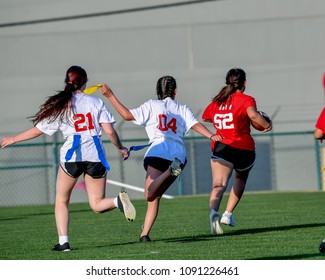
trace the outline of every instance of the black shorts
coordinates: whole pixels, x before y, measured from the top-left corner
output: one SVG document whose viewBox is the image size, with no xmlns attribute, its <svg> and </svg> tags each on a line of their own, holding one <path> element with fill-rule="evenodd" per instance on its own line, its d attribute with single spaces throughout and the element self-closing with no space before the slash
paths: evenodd
<svg viewBox="0 0 325 280">
<path fill-rule="evenodd" d="M 172 161 L 157 157 L 151 157 L 149 156 L 144 159 L 144 168 L 147 172 L 148 165 L 149 165 L 156 169 L 162 171 L 160 172 L 165 172 L 169 167 L 172 162 Z M 185 164 L 181 164 L 180 168 L 184 169 L 186 162 Z"/>
<path fill-rule="evenodd" d="M 233 164 L 235 170 L 239 172 L 248 172 L 253 168 L 255 161 L 256 155 L 254 149 L 253 151 L 235 148 L 224 144 L 219 142 L 215 142 L 214 150 L 211 155 L 211 159 L 214 160 L 222 159 L 229 162 Z"/>
<path fill-rule="evenodd" d="M 90 176 L 95 179 L 97 179 L 105 177 L 107 172 L 106 168 L 105 168 L 101 162 L 93 162 L 85 161 L 83 162 L 65 162 L 63 167 L 61 164 L 62 169 L 71 177 L 76 178 L 77 178 L 84 173 Z"/>
</svg>

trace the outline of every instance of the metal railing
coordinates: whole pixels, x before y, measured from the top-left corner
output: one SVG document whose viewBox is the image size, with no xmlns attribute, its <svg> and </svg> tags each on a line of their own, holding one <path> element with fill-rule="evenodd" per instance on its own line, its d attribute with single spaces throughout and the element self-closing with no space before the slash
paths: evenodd
<svg viewBox="0 0 325 280">
<path fill-rule="evenodd" d="M 313 138 L 313 131 L 297 131 L 293 132 L 275 132 L 263 134 L 262 133 L 252 134 L 255 140 L 257 157 L 255 165 L 250 174 L 247 185 L 247 191 L 257 191 L 270 190 L 274 191 L 301 190 L 312 190 L 317 191 L 324 190 L 323 171 L 322 172 L 323 149 L 318 141 Z M 63 142 L 57 140 L 55 136 L 51 141 L 36 142 L 16 144 L 0 151 L 0 206 L 39 204 L 53 204 L 55 197 L 55 186 L 56 176 L 59 164 L 59 150 Z M 184 141 L 187 151 L 188 163 L 181 176 L 169 189 L 166 194 L 171 195 L 187 195 L 209 193 L 211 188 L 210 151 L 210 141 L 205 138 L 196 136 L 187 136 Z M 143 189 L 145 174 L 143 166 L 143 158 L 145 151 L 132 152 L 130 158 L 124 162 L 115 148 L 107 139 L 103 141 L 107 156 L 111 166 L 111 170 L 108 174 L 108 179 L 127 185 L 131 185 L 138 189 Z M 134 139 L 123 139 L 123 144 L 127 146 L 136 145 L 142 145 L 148 142 L 148 138 L 138 138 Z M 76 190 L 71 201 L 80 202 L 87 201 L 86 191 Z M 121 187 L 110 185 L 107 193 L 118 192 Z M 133 197 L 143 197 L 143 193 L 130 189 Z"/>
</svg>

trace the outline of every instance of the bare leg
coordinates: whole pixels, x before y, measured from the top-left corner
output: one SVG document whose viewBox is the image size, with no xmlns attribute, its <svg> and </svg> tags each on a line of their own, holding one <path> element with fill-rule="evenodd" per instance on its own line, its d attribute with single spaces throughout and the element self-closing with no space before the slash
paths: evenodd
<svg viewBox="0 0 325 280">
<path fill-rule="evenodd" d="M 155 201 L 148 202 L 147 210 L 143 227 L 140 237 L 143 236 L 148 236 L 153 225 L 157 217 L 159 209 L 160 197 L 159 197 L 154 200 Z"/>
<path fill-rule="evenodd" d="M 171 175 L 169 169 L 162 173 L 160 170 L 157 174 L 156 172 L 157 170 L 153 168 L 149 166 L 148 165 L 148 170 L 146 182 L 146 190 L 147 190 L 145 194 L 147 201 L 152 201 L 159 197 L 166 192 L 170 185 L 174 182 L 177 177 Z M 151 170 L 152 169 L 156 170 L 156 171 Z M 153 177 L 156 176 L 158 177 Z"/>
<path fill-rule="evenodd" d="M 89 202 L 89 204 L 92 210 L 96 213 L 102 213 L 115 209 L 116 207 L 114 204 L 114 198 L 105 198 L 106 177 L 97 179 L 95 179 L 86 174 L 85 177 L 85 182 L 87 190 Z"/>
<path fill-rule="evenodd" d="M 140 238 L 142 236 L 149 235 L 151 229 L 158 215 L 160 199 L 163 194 L 174 181 L 175 181 L 176 177 L 170 175 L 170 171 L 167 169 L 164 173 L 150 166 L 148 166 L 145 184 L 145 198 L 147 199 L 148 203 L 143 229 L 141 233 Z"/>
<path fill-rule="evenodd" d="M 218 212 L 224 192 L 226 191 L 227 185 L 231 175 L 233 169 L 233 165 L 231 163 L 224 160 L 211 160 L 212 180 L 212 189 L 210 195 L 210 210 L 214 209 L 214 210 Z"/>
<path fill-rule="evenodd" d="M 238 204 L 244 192 L 249 173 L 250 172 L 240 172 L 242 173 L 237 172 L 234 184 L 230 192 L 230 194 L 227 205 L 226 210 L 227 211 L 231 213 L 232 213 Z"/>
<path fill-rule="evenodd" d="M 72 190 L 74 186 L 77 181 L 78 180 L 69 176 L 63 171 L 61 167 L 59 167 L 57 178 L 56 187 L 55 213 L 56 224 L 59 237 L 60 236 L 68 236 L 69 216 L 69 211 L 68 206 Z"/>
</svg>

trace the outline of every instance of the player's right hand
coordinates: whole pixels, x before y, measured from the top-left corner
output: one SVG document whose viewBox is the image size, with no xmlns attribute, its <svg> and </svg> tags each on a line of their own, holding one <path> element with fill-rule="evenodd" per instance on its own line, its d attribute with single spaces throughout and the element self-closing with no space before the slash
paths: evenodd
<svg viewBox="0 0 325 280">
<path fill-rule="evenodd" d="M 14 137 L 4 137 L 1 141 L 1 148 L 5 148 L 7 146 L 11 145 L 15 143 L 14 141 Z"/>
<path fill-rule="evenodd" d="M 102 93 L 105 97 L 109 98 L 110 96 L 114 94 L 113 92 L 107 84 L 103 84 L 101 88 Z"/>
</svg>

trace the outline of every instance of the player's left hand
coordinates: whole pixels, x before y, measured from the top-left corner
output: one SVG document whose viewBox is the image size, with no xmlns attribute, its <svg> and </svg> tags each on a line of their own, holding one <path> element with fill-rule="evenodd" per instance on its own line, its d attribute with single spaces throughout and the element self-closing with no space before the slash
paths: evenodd
<svg viewBox="0 0 325 280">
<path fill-rule="evenodd" d="M 121 153 L 123 160 L 127 160 L 128 159 L 130 154 L 129 150 L 125 147 L 124 147 L 118 151 Z"/>
<path fill-rule="evenodd" d="M 222 136 L 217 134 L 213 134 L 210 138 L 211 141 L 217 142 L 217 141 L 221 142 L 223 138 Z"/>
</svg>

